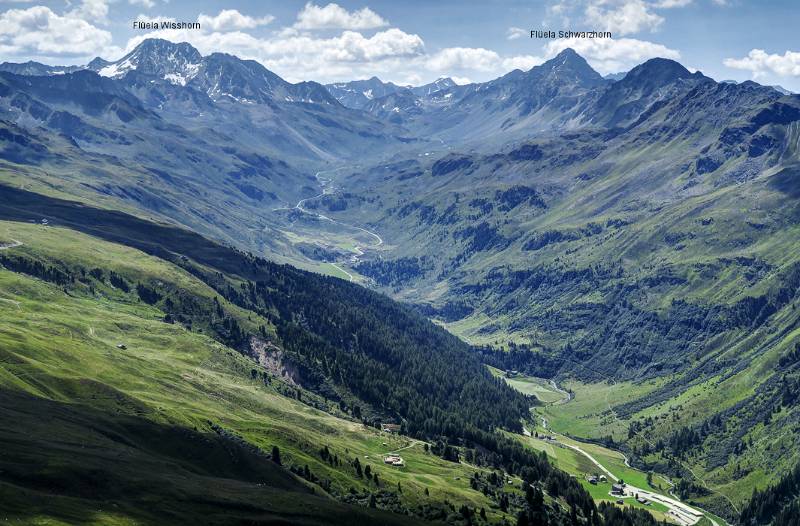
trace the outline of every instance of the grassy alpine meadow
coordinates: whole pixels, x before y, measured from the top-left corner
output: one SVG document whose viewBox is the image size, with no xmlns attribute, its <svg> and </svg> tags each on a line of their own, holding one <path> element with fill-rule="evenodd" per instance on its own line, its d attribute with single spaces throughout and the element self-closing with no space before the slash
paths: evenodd
<svg viewBox="0 0 800 526">
<path fill-rule="evenodd" d="M 612 481 L 599 482 L 595 484 L 588 483 L 588 477 L 595 474 L 602 474 L 598 468 L 585 456 L 576 451 L 560 446 L 556 443 L 533 437 L 520 437 L 521 441 L 527 446 L 539 451 L 544 451 L 557 467 L 574 476 L 592 496 L 596 503 L 607 502 L 616 503 L 617 497 L 610 495 Z M 631 498 L 623 498 L 624 506 L 648 510 L 658 521 L 667 518 L 667 507 L 656 502 L 646 506 Z M 629 475 L 636 473 L 634 469 L 621 472 L 616 466 L 612 467 L 606 461 L 614 456 L 614 452 L 604 448 L 595 448 L 590 453 L 614 473 Z M 638 475 L 623 479 L 634 485 L 640 483 Z M 592 444 L 582 443 L 579 445 L 588 451 Z M 605 454 L 601 457 L 596 454 L 599 449 Z M 535 431 L 544 434 L 545 430 L 540 428 Z M 645 480 L 644 474 L 639 473 L 641 480 Z M 637 487 L 649 487 L 645 484 Z"/>
<path fill-rule="evenodd" d="M 548 405 L 537 409 L 547 419 L 549 426 L 558 432 L 579 438 L 598 439 L 610 436 L 617 440 L 627 435 L 627 424 L 615 416 L 613 407 L 622 403 L 640 398 L 657 387 L 662 380 L 649 380 L 643 383 L 621 382 L 584 383 L 576 380 L 570 380 L 560 386 L 573 394 L 569 403 Z"/>
<path fill-rule="evenodd" d="M 542 378 L 518 375 L 509 377 L 505 372 L 487 365 L 493 375 L 503 378 L 506 383 L 517 390 L 525 394 L 532 395 L 544 404 L 550 404 L 565 400 L 565 394 L 552 386 L 549 380 Z"/>
<path fill-rule="evenodd" d="M 674 391 L 669 390 L 670 382 L 679 381 L 681 376 L 634 382 L 606 382 L 589 384 L 572 380 L 563 383 L 563 387 L 573 393 L 573 399 L 567 404 L 553 404 L 535 408 L 535 414 L 546 419 L 549 427 L 557 432 L 577 439 L 606 440 L 610 438 L 638 457 L 637 466 L 655 471 L 654 484 L 662 484 L 664 492 L 668 488 L 664 472 L 674 484 L 684 480 L 696 485 L 701 491 L 686 496 L 688 500 L 710 510 L 735 510 L 750 497 L 753 487 L 762 488 L 768 486 L 774 475 L 763 466 L 769 465 L 780 474 L 790 470 L 797 458 L 790 444 L 797 429 L 792 411 L 784 409 L 775 412 L 767 419 L 754 408 L 747 408 L 763 397 L 760 392 L 776 366 L 777 358 L 789 349 L 800 333 L 797 329 L 776 333 L 778 338 L 773 349 L 754 359 L 751 366 L 733 375 L 711 377 Z M 653 445 L 670 439 L 672 435 L 698 421 L 709 420 L 722 409 L 734 407 L 738 404 L 749 409 L 726 424 L 729 433 L 738 433 L 740 443 L 747 443 L 732 457 L 726 456 L 709 463 L 708 457 L 719 454 L 710 446 L 697 453 L 673 456 L 671 461 L 659 452 L 653 452 Z M 591 452 L 616 474 L 624 475 L 626 480 L 639 487 L 646 487 L 645 472 L 626 467 L 623 456 L 600 446 L 581 442 L 581 447 Z M 653 395 L 659 391 L 666 393 L 658 397 Z M 716 446 L 723 447 L 727 442 L 719 442 Z M 741 424 L 749 418 L 752 424 Z"/>
<path fill-rule="evenodd" d="M 565 445 L 578 447 L 590 455 L 614 475 L 629 484 L 669 496 L 676 485 L 671 478 L 660 473 L 648 473 L 630 466 L 624 454 L 589 440 L 623 440 L 623 429 L 627 432 L 627 421 L 620 420 L 612 410 L 615 406 L 639 399 L 661 383 L 654 380 L 638 385 L 629 382 L 620 384 L 609 383 L 589 384 L 569 380 L 564 385 L 573 397 L 566 403 L 551 402 L 531 409 L 533 420 L 529 429 L 533 437 L 516 437 L 527 446 L 545 453 L 557 467 L 576 477 L 597 503 L 610 502 L 619 505 L 618 498 L 610 494 L 611 486 L 616 480 L 598 481 L 595 485 L 588 481 L 589 476 L 604 474 L 587 456 Z M 520 376 L 516 378 L 505 378 L 514 388 L 539 396 L 535 390 L 545 386 L 550 388 L 551 399 L 559 393 L 544 379 Z M 621 505 L 648 510 L 657 520 L 675 521 L 668 513 L 668 508 L 660 503 L 642 504 L 632 498 L 624 498 Z M 696 392 L 705 392 L 702 385 L 663 405 L 662 411 L 667 414 L 699 396 Z M 702 506 L 715 501 L 713 492 L 710 497 L 695 499 L 689 502 Z M 717 500 L 730 488 L 714 487 Z M 652 416 L 656 410 L 649 406 L 639 417 Z M 491 373 L 504 378 L 505 372 L 490 367 Z M 711 512 L 705 512 L 720 524 L 725 522 Z M 542 439 L 553 435 L 557 440 Z M 702 466 L 694 466 L 697 470 L 702 471 Z"/>
<path fill-rule="evenodd" d="M 199 331 L 164 322 L 164 313 L 113 287 L 81 290 L 69 289 L 20 273 L 0 269 L 0 390 L 8 402 L 2 412 L 5 455 L 0 473 L 0 493 L 9 506 L 3 517 L 14 523 L 62 524 L 95 506 L 88 524 L 139 524 L 152 522 L 175 499 L 175 516 L 185 518 L 186 499 L 200 498 L 200 487 L 207 483 L 214 493 L 202 499 L 225 502 L 244 517 L 295 517 L 312 525 L 328 512 L 334 518 L 346 508 L 327 494 L 358 495 L 390 491 L 402 507 L 415 508 L 445 501 L 486 511 L 492 522 L 505 516 L 487 496 L 469 486 L 474 472 L 486 477 L 491 470 L 444 460 L 427 451 L 424 442 L 386 433 L 345 418 L 332 404 L 326 413 L 298 400 L 326 402 L 267 373 L 252 361 Z M 199 296 L 213 296 L 213 291 L 193 276 L 157 258 L 61 227 L 1 222 L 0 233 L 23 243 L 3 255 L 16 254 L 111 270 L 131 281 L 159 278 Z M 138 484 L 177 477 L 181 482 L 154 502 L 152 516 L 141 511 L 142 497 Z M 191 464 L 204 454 L 202 447 L 178 454 L 186 437 L 200 444 L 212 444 L 219 472 L 205 472 Z M 108 494 L 101 506 L 87 497 L 94 483 L 119 477 L 128 491 Z M 352 464 L 356 458 L 378 476 L 378 482 L 359 476 Z M 406 461 L 403 467 L 384 465 L 383 455 L 396 451 Z M 311 495 L 307 510 L 296 507 L 292 492 Z M 283 468 L 261 458 L 278 446 Z M 311 471 L 316 484 L 292 475 L 287 468 Z M 35 465 L 26 476 L 13 459 L 27 459 Z M 67 494 L 49 502 L 48 493 L 64 485 Z M 255 475 L 244 476 L 235 469 L 256 463 Z M 135 465 L 137 460 L 154 471 L 150 479 Z M 240 318 L 254 324 L 266 322 L 239 311 Z M 521 481 L 514 477 L 507 491 L 519 493 Z M 364 520 L 381 516 L 380 512 L 363 508 Z M 47 451 L 46 461 L 35 461 L 35 448 Z M 80 433 L 87 421 L 97 421 L 84 438 Z M 338 462 L 324 460 L 320 452 L 324 447 Z M 238 474 L 244 481 L 219 483 Z M 91 466 L 82 472 L 74 462 Z M 237 308 L 224 302 L 223 306 L 235 313 Z M 48 426 L 35 425 L 38 418 Z"/>
</svg>

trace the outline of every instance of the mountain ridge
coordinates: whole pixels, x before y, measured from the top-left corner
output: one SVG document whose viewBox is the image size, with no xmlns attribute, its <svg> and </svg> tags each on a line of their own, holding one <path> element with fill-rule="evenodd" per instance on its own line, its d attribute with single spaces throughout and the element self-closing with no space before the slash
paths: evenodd
<svg viewBox="0 0 800 526">
<path fill-rule="evenodd" d="M 616 80 L 604 79 L 571 49 L 528 71 L 515 70 L 487 83 L 460 85 L 444 82 L 421 91 L 369 79 L 349 88 L 361 109 L 347 108 L 334 93 L 316 83 L 288 83 L 256 63 L 217 53 L 197 60 L 191 49 L 151 44 L 165 62 L 127 69 L 110 78 L 85 70 L 42 77 L 0 72 L 0 178 L 6 186 L 79 201 L 183 226 L 237 247 L 360 282 L 400 300 L 476 345 L 479 356 L 496 367 L 601 390 L 614 387 L 632 395 L 606 403 L 586 418 L 594 427 L 586 437 L 621 448 L 635 466 L 681 479 L 678 490 L 733 521 L 735 506 L 800 460 L 791 445 L 800 413 L 796 390 L 800 265 L 795 244 L 799 233 L 800 98 L 753 82 L 719 83 L 668 59 L 650 59 Z M 280 326 L 298 354 L 322 341 L 330 345 L 306 361 L 317 395 L 338 386 L 326 355 L 351 363 L 350 347 L 371 341 L 369 333 L 344 330 L 354 306 L 334 308 L 328 291 L 336 289 L 354 300 L 368 294 L 356 286 L 267 266 L 285 279 L 269 294 L 246 282 L 228 288 L 205 270 L 192 267 L 225 301 L 271 320 L 276 310 L 261 301 L 298 296 L 285 283 L 320 285 L 305 297 L 313 307 L 309 312 L 281 311 Z M 430 415 L 427 406 L 403 407 L 403 395 L 383 397 L 359 372 L 340 376 L 367 399 L 400 415 Z M 497 413 L 506 428 L 517 432 L 517 414 Z M 214 333 L 239 343 L 236 330 L 217 324 Z M 441 431 L 433 416 L 416 428 Z M 367 98 L 369 84 L 392 92 Z M 304 340 L 309 330 L 330 338 Z M 380 347 L 382 357 L 395 358 L 391 349 Z M 449 397 L 443 413 L 456 410 Z"/>
</svg>

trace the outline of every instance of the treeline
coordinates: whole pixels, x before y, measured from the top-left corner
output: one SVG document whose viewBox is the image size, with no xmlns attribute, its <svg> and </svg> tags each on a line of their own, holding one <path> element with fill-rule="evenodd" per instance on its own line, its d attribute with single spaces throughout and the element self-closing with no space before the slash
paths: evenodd
<svg viewBox="0 0 800 526">
<path fill-rule="evenodd" d="M 0 266 L 14 272 L 21 273 L 44 280 L 45 281 L 60 285 L 65 285 L 73 281 L 72 277 L 65 271 L 52 265 L 43 263 L 38 260 L 18 255 L 0 255 Z"/>
<path fill-rule="evenodd" d="M 486 345 L 474 348 L 480 354 L 482 362 L 504 371 L 516 371 L 528 375 L 549 378 L 555 376 L 564 364 L 564 360 L 548 349 L 510 342 L 507 349 Z"/>
<path fill-rule="evenodd" d="M 162 281 L 157 284 L 142 282 L 131 282 L 114 271 L 95 267 L 90 269 L 76 264 L 68 265 L 62 262 L 54 262 L 42 261 L 31 256 L 19 254 L 0 255 L 0 267 L 10 271 L 25 274 L 61 286 L 65 289 L 81 289 L 93 295 L 105 287 L 111 287 L 127 294 L 134 291 L 137 298 L 144 303 L 159 307 L 167 313 L 164 320 L 169 323 L 181 323 L 189 328 L 194 327 L 205 330 L 222 343 L 234 348 L 242 349 L 249 337 L 236 318 L 224 311 L 217 298 L 202 298 Z"/>
<path fill-rule="evenodd" d="M 796 364 L 800 363 L 800 342 L 796 343 L 793 349 L 784 353 L 779 359 L 779 367 L 784 368 L 790 368 Z"/>
<path fill-rule="evenodd" d="M 502 468 L 544 488 L 552 497 L 564 499 L 583 518 L 590 517 L 595 507 L 592 498 L 577 481 L 550 465 L 545 454 L 534 452 L 496 430 L 521 431 L 521 419 L 527 415 L 532 400 L 508 387 L 502 379 L 494 378 L 481 362 L 481 353 L 476 353 L 464 342 L 433 324 L 410 308 L 369 290 L 334 278 L 303 272 L 292 268 L 259 261 L 257 280 L 249 279 L 235 286 L 222 274 L 207 271 L 183 260 L 182 266 L 203 280 L 229 301 L 268 319 L 275 327 L 284 356 L 296 365 L 308 387 L 314 389 L 331 380 L 353 393 L 361 400 L 387 413 L 395 414 L 408 435 L 442 442 L 440 454 L 457 462 L 456 447 L 465 452 L 477 464 Z"/>
<path fill-rule="evenodd" d="M 545 454 L 531 451 L 496 430 L 521 431 L 521 418 L 527 414 L 531 400 L 507 386 L 501 379 L 494 378 L 467 344 L 434 325 L 414 311 L 386 297 L 336 279 L 269 264 L 260 273 L 261 280 L 240 282 L 238 288 L 222 273 L 210 272 L 183 261 L 183 266 L 202 279 L 230 301 L 269 319 L 275 325 L 282 349 L 312 381 L 339 383 L 363 401 L 402 420 L 405 433 L 422 438 L 439 437 L 440 456 L 457 463 L 461 451 L 468 452 L 470 460 L 477 464 L 502 468 L 544 488 L 552 497 L 561 498 L 587 518 L 594 508 L 591 497 L 575 480 L 550 465 Z M 133 281 L 110 270 L 57 263 L 52 265 L 23 257 L 14 257 L 14 268 L 62 282 L 75 291 L 130 294 L 142 302 L 166 311 L 165 322 L 181 322 L 197 329 L 199 323 L 213 337 L 244 352 L 250 338 L 268 338 L 263 328 L 250 334 L 217 297 L 203 297 L 164 280 Z M 300 476 L 326 487 L 328 483 L 303 466 L 294 466 Z M 250 376 L 259 376 L 254 368 Z"/>
<path fill-rule="evenodd" d="M 655 526 L 661 524 L 666 525 L 666 521 L 660 523 L 646 510 L 628 507 L 620 508 L 608 502 L 602 502 L 599 506 L 599 511 L 602 516 L 604 526 Z"/>
<path fill-rule="evenodd" d="M 800 464 L 777 483 L 762 491 L 754 491 L 750 500 L 743 508 L 740 515 L 740 524 L 747 526 L 763 525 L 780 526 L 797 526 L 800 522 Z"/>
<path fill-rule="evenodd" d="M 248 313 L 225 308 L 222 298 L 266 319 L 274 326 L 285 360 L 293 362 L 312 389 L 335 385 L 338 392 L 350 392 L 385 415 L 392 415 L 412 436 L 446 438 L 448 444 L 520 475 L 557 498 L 561 497 L 583 519 L 595 509 L 591 497 L 578 482 L 552 467 L 543 454 L 535 454 L 497 429 L 521 432 L 520 420 L 528 415 L 530 400 L 491 375 L 468 345 L 404 305 L 354 284 L 280 265 L 213 242 L 191 232 L 142 220 L 118 211 L 108 211 L 20 191 L 4 189 L 33 215 L 45 208 L 54 219 L 68 221 L 73 228 L 110 241 L 130 246 L 186 269 L 213 288 L 221 298 L 217 302 L 155 276 L 150 280 L 120 276 L 130 293 L 168 313 L 164 321 L 181 321 L 219 329 L 209 331 L 213 336 L 246 353 L 252 338 L 275 339 L 274 335 L 250 320 Z M 92 294 L 93 287 L 109 294 L 118 294 L 107 271 L 98 279 L 90 276 L 73 286 Z M 60 275 L 33 265 L 32 270 L 60 280 Z M 87 271 L 69 267 L 73 279 Z M 59 261 L 53 268 L 65 266 Z"/>
<path fill-rule="evenodd" d="M 387 260 L 381 259 L 370 261 L 363 261 L 354 267 L 360 274 L 372 278 L 378 284 L 384 286 L 396 286 L 413 280 L 420 277 L 433 268 L 433 266 L 427 257 L 407 257 L 394 260 Z"/>
</svg>

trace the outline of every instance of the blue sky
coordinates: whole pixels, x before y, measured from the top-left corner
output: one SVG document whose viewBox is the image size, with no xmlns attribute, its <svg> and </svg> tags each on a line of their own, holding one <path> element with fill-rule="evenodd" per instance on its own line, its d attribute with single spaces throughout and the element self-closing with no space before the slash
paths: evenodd
<svg viewBox="0 0 800 526">
<path fill-rule="evenodd" d="M 257 60 L 290 81 L 311 80 L 327 82 L 376 76 L 401 83 L 424 83 L 448 75 L 460 82 L 489 80 L 516 68 L 527 69 L 557 54 L 563 47 L 573 47 L 603 74 L 624 71 L 654 55 L 675 59 L 716 79 L 755 80 L 800 92 L 800 40 L 796 36 L 800 21 L 800 8 L 797 1 L 709 0 L 556 0 L 455 2 L 451 0 L 425 1 L 340 1 L 336 3 L 295 1 L 184 2 L 177 0 L 76 0 L 66 1 L 0 0 L 0 61 L 36 60 L 54 64 L 82 64 L 96 56 L 116 60 L 143 39 L 156 36 L 176 41 L 189 41 L 204 54 L 221 51 Z M 528 38 L 530 29 L 612 31 L 613 39 L 543 40 Z M 133 31 L 131 22 L 138 18 L 201 22 L 202 30 Z"/>
</svg>

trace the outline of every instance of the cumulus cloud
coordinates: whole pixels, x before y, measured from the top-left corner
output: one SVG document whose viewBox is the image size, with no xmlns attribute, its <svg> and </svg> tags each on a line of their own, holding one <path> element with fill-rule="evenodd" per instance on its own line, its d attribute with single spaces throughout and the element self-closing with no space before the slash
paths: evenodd
<svg viewBox="0 0 800 526">
<path fill-rule="evenodd" d="M 50 8 L 43 6 L 36 6 L 25 9 L 11 9 L 0 13 L 0 55 L 4 56 L 29 59 L 39 57 L 91 57 L 106 53 L 114 53 L 119 51 L 112 47 L 112 36 L 110 32 L 99 28 L 84 19 L 87 12 L 82 9 L 98 9 L 97 13 L 106 13 L 97 3 L 85 2 L 78 8 L 63 15 L 56 14 Z"/>
<path fill-rule="evenodd" d="M 528 36 L 529 32 L 527 30 L 517 27 L 510 27 L 507 31 L 507 39 L 512 40 L 517 39 L 524 36 Z"/>
<path fill-rule="evenodd" d="M 482 48 L 453 47 L 442 49 L 430 57 L 427 62 L 427 67 L 434 71 L 457 70 L 466 70 L 491 71 L 496 69 L 501 60 L 499 54 L 493 51 Z"/>
<path fill-rule="evenodd" d="M 663 17 L 651 12 L 648 5 L 642 0 L 595 0 L 588 4 L 585 11 L 586 22 L 594 28 L 601 28 L 611 32 L 615 35 L 627 35 L 646 31 L 652 31 L 658 28 L 664 21 Z"/>
<path fill-rule="evenodd" d="M 654 4 L 654 7 L 659 8 L 666 9 L 673 8 L 684 7 L 692 3 L 694 0 L 660 0 Z"/>
<path fill-rule="evenodd" d="M 107 0 L 82 0 L 82 2 L 74 9 L 67 14 L 71 17 L 83 19 L 92 22 L 106 22 L 109 9 Z"/>
<path fill-rule="evenodd" d="M 681 58 L 678 51 L 656 43 L 630 38 L 620 39 L 562 39 L 549 42 L 545 47 L 546 55 L 550 58 L 566 48 L 572 48 L 586 59 L 592 67 L 602 74 L 614 73 L 627 70 L 649 59 L 659 57 L 677 60 Z"/>
<path fill-rule="evenodd" d="M 800 76 L 800 52 L 786 51 L 783 55 L 775 54 L 769 54 L 765 51 L 760 49 L 752 49 L 747 56 L 738 59 L 734 58 L 727 58 L 723 61 L 725 65 L 731 68 L 750 71 L 755 79 L 769 74 L 773 74 L 784 77 L 796 76 Z"/>
<path fill-rule="evenodd" d="M 440 50 L 427 58 L 424 66 L 429 70 L 452 76 L 455 73 L 470 73 L 479 72 L 489 74 L 500 75 L 515 69 L 527 70 L 544 62 L 543 58 L 530 55 L 524 55 L 505 57 L 501 57 L 497 52 L 483 48 L 474 48 L 454 47 Z"/>
<path fill-rule="evenodd" d="M 368 37 L 356 31 L 344 31 L 337 36 L 322 38 L 306 33 L 280 33 L 271 37 L 259 38 L 242 31 L 214 32 L 209 33 L 187 30 L 158 30 L 136 36 L 128 41 L 126 51 L 130 50 L 147 38 L 162 38 L 175 42 L 188 42 L 204 54 L 220 51 L 230 53 L 245 59 L 257 60 L 270 69 L 291 81 L 308 80 L 328 81 L 349 79 L 387 72 L 392 73 L 399 80 L 410 75 L 413 70 L 420 68 L 426 55 L 422 37 L 391 27 Z"/>
<path fill-rule="evenodd" d="M 84 64 L 96 56 L 115 61 L 147 38 L 162 38 L 175 42 L 189 42 L 205 55 L 222 52 L 257 61 L 290 81 L 311 80 L 330 82 L 377 76 L 399 83 L 425 83 L 442 76 L 456 77 L 461 82 L 492 79 L 514 69 L 527 70 L 543 61 L 542 57 L 531 55 L 503 55 L 487 48 L 455 47 L 428 52 L 421 36 L 391 27 L 367 33 L 356 29 L 343 29 L 318 33 L 309 29 L 338 26 L 369 27 L 386 25 L 386 21 L 367 8 L 348 12 L 334 3 L 321 7 L 309 2 L 299 11 L 297 24 L 257 36 L 249 31 L 272 22 L 272 16 L 257 17 L 231 9 L 222 10 L 215 15 L 202 14 L 197 17 L 203 31 L 180 29 L 158 29 L 148 32 L 139 32 L 127 42 L 124 49 L 114 46 L 111 33 L 98 27 L 90 18 L 107 16 L 109 4 L 104 0 L 85 0 L 66 8 L 61 14 L 42 6 L 0 12 L 0 57 L 25 60 L 31 59 L 60 64 Z M 139 19 L 149 21 L 174 20 L 154 14 L 139 14 Z M 143 6 L 156 0 L 126 0 Z"/>
<path fill-rule="evenodd" d="M 351 12 L 335 3 L 329 3 L 323 7 L 310 2 L 298 13 L 295 27 L 301 29 L 351 29 L 356 30 L 380 28 L 389 25 L 387 21 L 367 7 Z"/>
<path fill-rule="evenodd" d="M 221 10 L 216 16 L 201 14 L 197 18 L 203 30 L 218 31 L 230 31 L 242 29 L 249 29 L 268 24 L 274 20 L 274 16 L 268 15 L 263 17 L 257 18 L 245 15 L 234 9 Z"/>
<path fill-rule="evenodd" d="M 137 5 L 142 7 L 146 9 L 150 9 L 155 6 L 155 4 L 154 0 L 128 0 L 129 5 Z"/>
<path fill-rule="evenodd" d="M 466 77 L 454 76 L 449 77 L 458 85 L 464 85 L 469 84 L 473 82 L 470 78 Z"/>
<path fill-rule="evenodd" d="M 189 42 L 205 55 L 219 51 L 258 61 L 268 68 L 290 81 L 310 80 L 332 82 L 376 76 L 402 84 L 418 84 L 428 82 L 440 76 L 457 77 L 462 83 L 478 77 L 487 79 L 499 76 L 513 69 L 528 69 L 541 63 L 544 59 L 532 55 L 502 56 L 495 51 L 483 48 L 453 47 L 428 53 L 423 40 L 419 35 L 408 33 L 396 28 L 389 28 L 367 36 L 357 31 L 346 30 L 335 36 L 323 37 L 304 31 L 282 29 L 264 37 L 256 37 L 242 30 L 224 31 L 158 30 L 136 36 L 128 41 L 126 53 L 147 38 L 162 38 L 175 42 Z"/>
<path fill-rule="evenodd" d="M 543 63 L 545 59 L 541 57 L 529 55 L 521 55 L 506 58 L 502 60 L 502 69 L 507 71 L 510 70 L 519 69 L 525 71 Z"/>
</svg>

